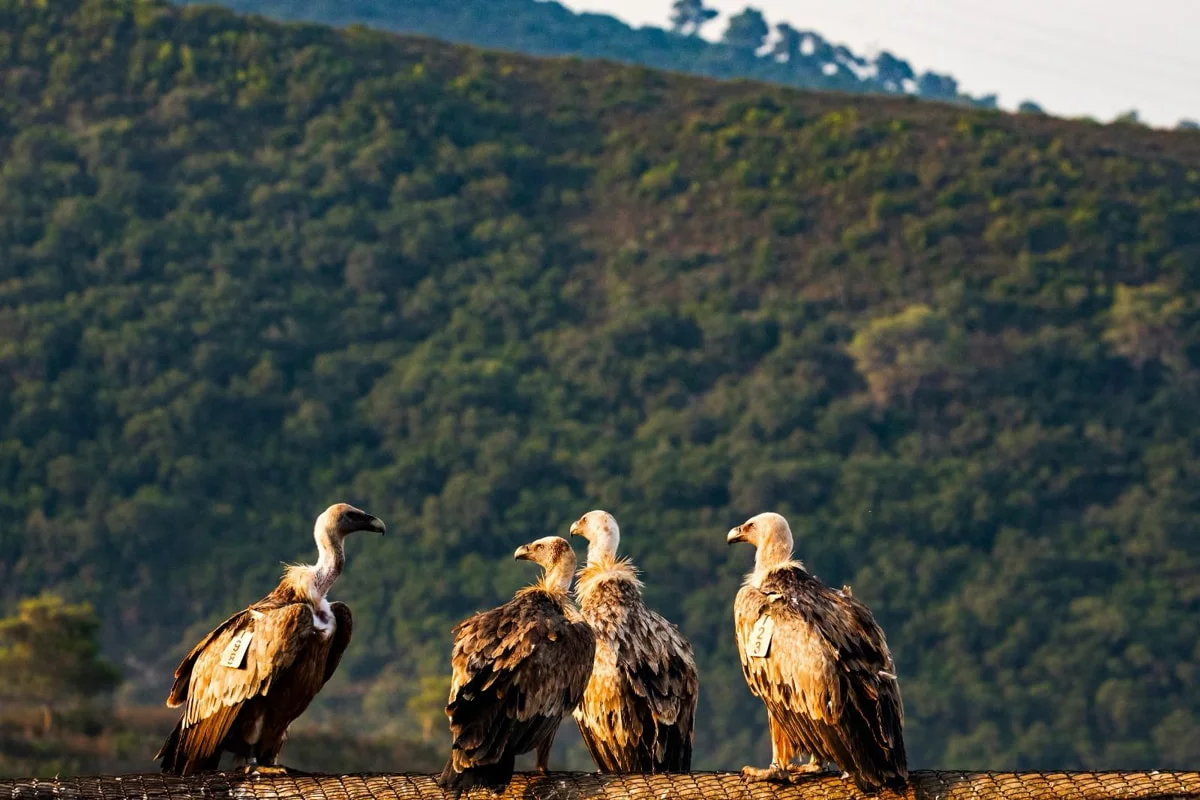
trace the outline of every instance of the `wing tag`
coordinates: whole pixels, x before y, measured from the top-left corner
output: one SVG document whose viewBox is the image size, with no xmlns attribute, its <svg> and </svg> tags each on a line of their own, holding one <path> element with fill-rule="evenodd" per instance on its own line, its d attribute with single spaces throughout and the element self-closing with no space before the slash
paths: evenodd
<svg viewBox="0 0 1200 800">
<path fill-rule="evenodd" d="M 220 663 L 222 666 L 235 669 L 241 668 L 245 660 L 246 655 L 254 634 L 252 630 L 244 629 L 237 633 L 224 650 Z"/>
<path fill-rule="evenodd" d="M 746 650 L 748 656 L 756 658 L 764 658 L 768 655 L 775 624 L 773 618 L 769 615 L 765 614 L 757 619 L 753 627 L 748 640 Z"/>
</svg>

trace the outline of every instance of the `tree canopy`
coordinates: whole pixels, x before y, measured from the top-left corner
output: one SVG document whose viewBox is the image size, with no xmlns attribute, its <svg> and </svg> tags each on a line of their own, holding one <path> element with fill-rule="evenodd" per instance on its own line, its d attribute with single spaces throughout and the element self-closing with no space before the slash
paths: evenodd
<svg viewBox="0 0 1200 800">
<path fill-rule="evenodd" d="M 217 9 L 120 0 L 0 1 L 0 551 L 0 602 L 50 590 L 95 605 L 108 658 L 132 664 L 124 696 L 160 704 L 178 657 L 214 624 L 272 588 L 283 562 L 312 558 L 311 521 L 330 501 L 351 501 L 388 521 L 388 538 L 350 541 L 346 573 L 334 592 L 355 609 L 355 641 L 308 718 L 439 734 L 428 707 L 446 671 L 452 624 L 501 600 L 534 576 L 511 551 L 599 506 L 615 513 L 650 600 L 693 640 L 702 674 L 696 767 L 736 767 L 769 753 L 765 716 L 742 682 L 732 637 L 731 602 L 751 555 L 725 547 L 727 528 L 766 508 L 787 514 L 808 567 L 871 605 L 888 634 L 904 690 L 912 764 L 948 769 L 1194 767 L 1200 724 L 1200 433 L 1196 427 L 1200 254 L 1200 136 L 1127 125 L 1103 126 L 890 98 L 805 93 L 766 85 L 719 83 L 627 66 L 517 57 L 354 29 L 278 24 Z"/>
</svg>

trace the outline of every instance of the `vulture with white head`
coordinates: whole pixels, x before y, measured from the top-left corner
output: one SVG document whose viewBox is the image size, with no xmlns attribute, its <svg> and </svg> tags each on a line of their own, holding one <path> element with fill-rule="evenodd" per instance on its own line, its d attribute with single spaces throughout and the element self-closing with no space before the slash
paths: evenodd
<svg viewBox="0 0 1200 800">
<path fill-rule="evenodd" d="M 743 774 L 752 779 L 787 782 L 792 774 L 820 770 L 822 763 L 833 762 L 850 774 L 861 791 L 873 793 L 885 786 L 901 790 L 907 783 L 907 764 L 902 732 L 903 708 L 895 667 L 883 632 L 866 606 L 851 596 L 848 589 L 834 590 L 809 574 L 801 562 L 793 559 L 793 537 L 785 517 L 764 512 L 728 532 L 727 542 L 749 542 L 757 548 L 755 566 L 737 595 L 734 608 L 737 643 L 743 671 L 751 692 L 762 700 L 767 708 L 772 742 L 772 763 L 768 769 L 744 768 Z M 806 753 L 813 759 L 803 767 L 792 766 L 793 758 Z"/>
<path fill-rule="evenodd" d="M 247 759 L 251 767 L 265 772 L 273 767 L 290 724 L 302 713 L 336 669 L 352 634 L 352 616 L 344 603 L 329 601 L 326 596 L 345 564 L 344 538 L 357 531 L 385 532 L 383 521 L 343 502 L 330 507 L 318 517 L 313 531 L 319 553 L 317 564 L 288 566 L 278 586 L 269 595 L 224 621 L 197 644 L 178 666 L 166 705 L 183 708 L 182 717 L 156 757 L 164 772 L 185 775 L 217 768 L 223 751 Z"/>
<path fill-rule="evenodd" d="M 596 652 L 591 677 L 580 706 L 573 712 L 584 741 L 601 773 L 689 772 L 691 763 L 694 721 L 698 691 L 698 677 L 691 646 L 674 625 L 645 605 L 636 569 L 628 559 L 617 559 L 620 530 L 614 517 L 603 510 L 590 511 L 572 525 L 569 533 L 584 537 L 588 542 L 587 564 L 578 572 L 575 592 L 582 614 L 596 635 Z"/>
<path fill-rule="evenodd" d="M 545 570 L 538 583 L 518 591 L 510 602 L 466 619 L 455 628 L 451 660 L 452 682 L 447 710 L 453 741 L 450 756 L 437 782 L 444 788 L 461 792 L 481 785 L 500 792 L 511 781 L 516 757 L 535 750 L 538 772 L 546 772 L 551 746 L 563 716 L 572 712 L 581 700 L 591 672 L 596 639 L 568 595 L 577 560 L 567 540 L 551 535 L 518 548 L 513 557 L 534 562 Z"/>
</svg>

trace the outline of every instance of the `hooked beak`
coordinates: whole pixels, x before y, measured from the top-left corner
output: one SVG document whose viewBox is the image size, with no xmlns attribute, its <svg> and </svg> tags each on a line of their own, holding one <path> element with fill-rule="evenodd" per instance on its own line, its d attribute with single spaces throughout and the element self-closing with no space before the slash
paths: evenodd
<svg viewBox="0 0 1200 800">
<path fill-rule="evenodd" d="M 582 535 L 581 530 L 580 521 L 578 520 L 570 526 L 569 532 L 571 536 Z"/>
<path fill-rule="evenodd" d="M 371 517 L 368 523 L 367 530 L 377 532 L 381 535 L 386 535 L 386 526 L 382 520 L 376 517 Z"/>
<path fill-rule="evenodd" d="M 530 551 L 527 545 L 522 545 L 515 550 L 514 557 L 515 560 L 530 560 Z"/>
<path fill-rule="evenodd" d="M 730 544 L 747 541 L 744 534 L 741 525 L 730 530 L 727 535 L 727 544 Z"/>
</svg>

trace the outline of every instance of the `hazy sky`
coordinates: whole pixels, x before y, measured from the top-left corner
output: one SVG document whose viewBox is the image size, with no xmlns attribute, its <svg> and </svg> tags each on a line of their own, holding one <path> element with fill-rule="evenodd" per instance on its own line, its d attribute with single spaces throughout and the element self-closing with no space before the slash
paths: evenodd
<svg viewBox="0 0 1200 800">
<path fill-rule="evenodd" d="M 962 89 L 976 95 L 998 93 L 1002 107 L 1011 108 L 1024 99 L 1034 100 L 1053 113 L 1065 116 L 1088 115 L 1104 120 L 1135 107 L 1150 124 L 1172 126 L 1182 118 L 1200 119 L 1200 0 L 843 0 L 707 0 L 723 14 L 704 31 L 707 37 L 719 36 L 729 15 L 750 4 L 762 10 L 771 24 L 786 20 L 798 28 L 816 31 L 834 43 L 844 43 L 862 55 L 886 49 L 909 61 L 918 71 L 929 69 L 954 75 Z M 665 26 L 672 0 L 561 0 L 572 9 L 610 13 L 632 23 Z"/>
</svg>

